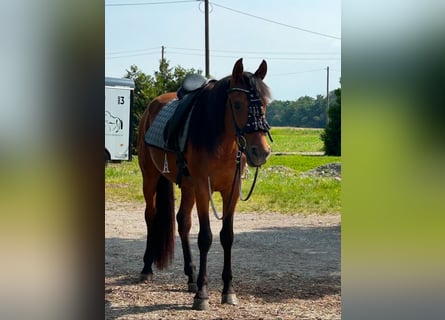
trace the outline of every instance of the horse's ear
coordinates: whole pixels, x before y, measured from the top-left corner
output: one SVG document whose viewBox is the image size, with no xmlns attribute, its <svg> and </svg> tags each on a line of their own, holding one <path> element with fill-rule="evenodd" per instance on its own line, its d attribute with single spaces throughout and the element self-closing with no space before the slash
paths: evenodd
<svg viewBox="0 0 445 320">
<path fill-rule="evenodd" d="M 243 72 L 244 70 L 243 65 L 243 61 L 242 63 L 243 58 L 239 58 L 241 59 L 237 60 L 234 66 L 232 73 L 232 77 L 235 82 L 239 82 L 242 78 Z"/>
<path fill-rule="evenodd" d="M 261 79 L 262 80 L 264 79 L 267 72 L 267 64 L 265 60 L 263 60 L 260 65 L 256 72 L 255 71 L 255 76 Z"/>
</svg>

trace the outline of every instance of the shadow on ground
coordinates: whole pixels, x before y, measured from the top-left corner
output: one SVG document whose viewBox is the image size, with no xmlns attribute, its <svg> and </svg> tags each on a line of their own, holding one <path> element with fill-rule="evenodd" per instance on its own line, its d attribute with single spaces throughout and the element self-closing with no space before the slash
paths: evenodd
<svg viewBox="0 0 445 320">
<path fill-rule="evenodd" d="M 340 226 L 331 226 L 327 227 L 277 227 L 265 228 L 235 234 L 235 240 L 232 253 L 233 259 L 232 265 L 235 288 L 239 297 L 252 297 L 267 302 L 284 302 L 289 299 L 315 300 L 330 295 L 339 295 L 341 290 L 340 271 Z M 145 248 L 145 239 L 133 239 L 107 238 L 106 243 L 105 267 L 106 281 L 106 299 L 113 300 L 107 295 L 114 290 L 125 290 L 124 286 L 143 286 L 137 282 L 142 265 L 142 258 Z M 179 239 L 177 236 L 175 257 L 172 265 L 169 269 L 155 272 L 155 278 L 152 284 L 144 284 L 146 290 L 156 292 L 162 291 L 185 292 L 187 278 L 183 275 L 182 252 Z M 105 305 L 106 313 L 114 319 L 113 315 L 137 314 L 164 310 L 189 310 L 190 306 L 176 302 L 156 304 L 148 300 L 145 307 L 133 306 L 130 299 L 127 306 L 113 308 L 109 300 Z M 218 232 L 214 232 L 213 243 L 208 256 L 209 290 L 220 293 L 221 287 L 221 274 L 223 263 L 223 251 L 219 241 Z M 197 235 L 190 235 L 194 260 L 198 262 Z"/>
</svg>

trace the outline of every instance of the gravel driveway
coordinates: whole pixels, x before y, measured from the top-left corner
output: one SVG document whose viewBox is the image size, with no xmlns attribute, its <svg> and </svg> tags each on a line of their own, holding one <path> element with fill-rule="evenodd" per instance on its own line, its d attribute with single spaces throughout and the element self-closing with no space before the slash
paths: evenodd
<svg viewBox="0 0 445 320">
<path fill-rule="evenodd" d="M 233 269 L 234 285 L 239 301 L 239 306 L 221 305 L 220 300 L 222 285 L 221 275 L 223 263 L 223 251 L 219 241 L 221 222 L 211 217 L 213 243 L 208 256 L 208 264 L 210 307 L 209 311 L 197 311 L 191 310 L 193 294 L 187 292 L 186 278 L 183 272 L 182 252 L 179 237 L 176 237 L 176 246 L 174 262 L 168 269 L 161 271 L 154 269 L 155 275 L 152 283 L 146 284 L 136 282 L 143 265 L 142 258 L 145 248 L 146 227 L 143 216 L 144 205 L 139 203 L 128 204 L 116 203 L 106 203 L 105 228 L 105 276 L 105 319 L 341 319 L 340 262 L 340 215 L 284 215 L 272 213 L 254 214 L 235 214 L 234 230 L 235 238 L 233 249 Z M 198 231 L 196 214 L 194 214 L 191 240 L 195 263 L 198 263 L 197 235 Z"/>
</svg>

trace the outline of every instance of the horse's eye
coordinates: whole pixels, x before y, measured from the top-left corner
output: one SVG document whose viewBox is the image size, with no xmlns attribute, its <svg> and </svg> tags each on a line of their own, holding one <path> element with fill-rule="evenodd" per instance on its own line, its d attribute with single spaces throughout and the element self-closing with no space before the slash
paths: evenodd
<svg viewBox="0 0 445 320">
<path fill-rule="evenodd" d="M 241 108 L 241 104 L 239 102 L 235 102 L 234 104 L 234 108 L 237 110 L 240 110 Z"/>
</svg>

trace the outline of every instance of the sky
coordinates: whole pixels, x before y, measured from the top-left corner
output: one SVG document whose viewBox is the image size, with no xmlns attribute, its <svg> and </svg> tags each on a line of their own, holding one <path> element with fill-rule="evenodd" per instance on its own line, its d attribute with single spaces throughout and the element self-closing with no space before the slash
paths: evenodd
<svg viewBox="0 0 445 320">
<path fill-rule="evenodd" d="M 295 100 L 302 96 L 326 95 L 327 83 L 327 67 L 329 67 L 329 91 L 340 87 L 341 67 L 341 0 L 335 0 L 243 0 L 210 0 L 209 28 L 210 74 L 212 78 L 219 79 L 231 74 L 235 61 L 242 57 L 245 71 L 255 72 L 262 60 L 267 60 L 268 72 L 264 80 L 271 90 L 274 100 Z M 180 66 L 187 69 L 199 69 L 205 73 L 205 48 L 204 1 L 144 0 L 106 0 L 105 5 L 105 76 L 122 77 L 133 63 L 143 72 L 152 75 L 158 68 L 161 57 L 161 46 L 165 48 L 165 58 L 169 61 L 170 67 Z"/>
</svg>

